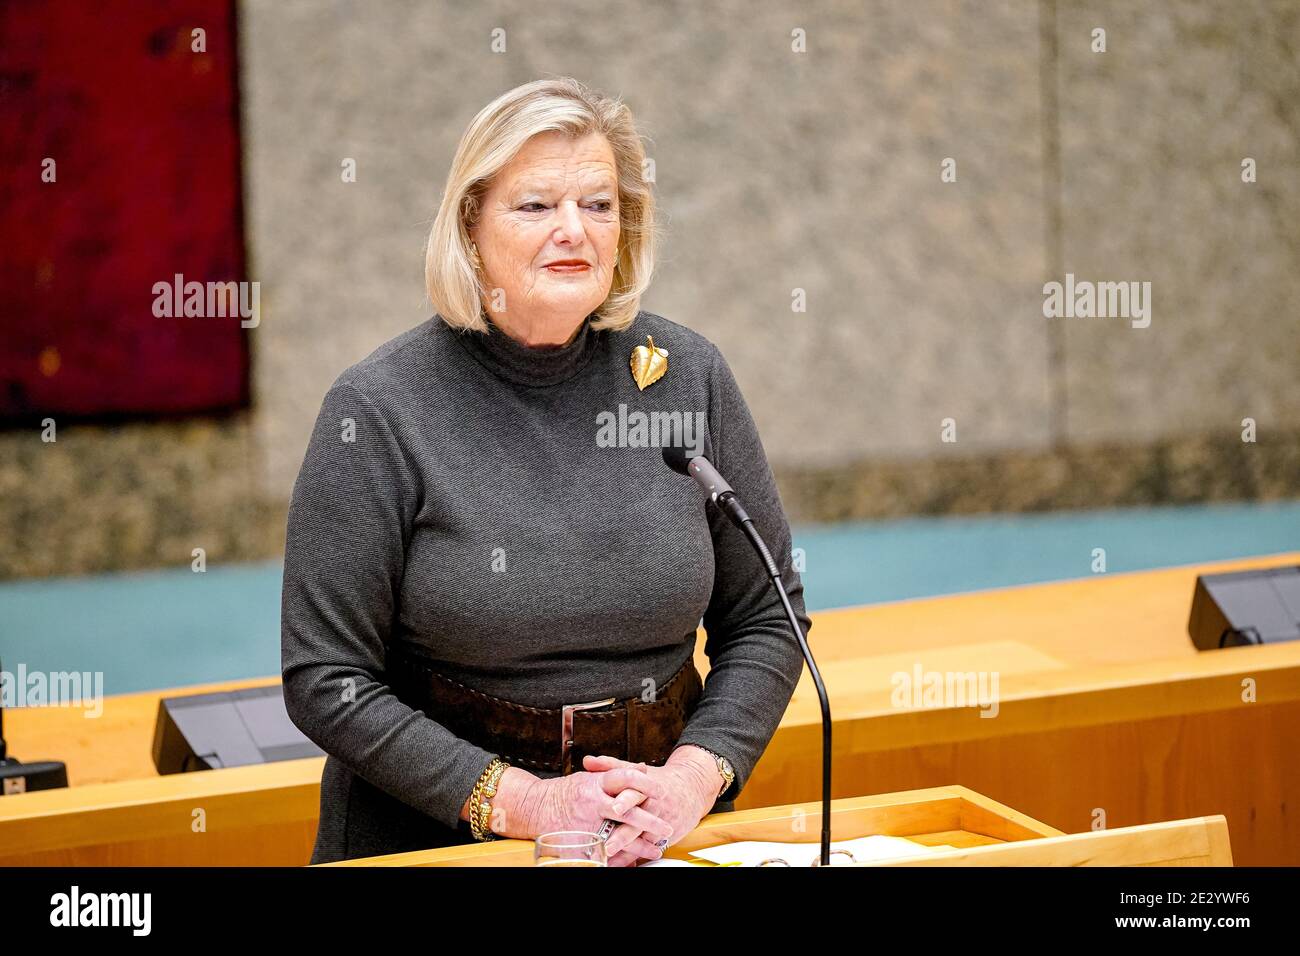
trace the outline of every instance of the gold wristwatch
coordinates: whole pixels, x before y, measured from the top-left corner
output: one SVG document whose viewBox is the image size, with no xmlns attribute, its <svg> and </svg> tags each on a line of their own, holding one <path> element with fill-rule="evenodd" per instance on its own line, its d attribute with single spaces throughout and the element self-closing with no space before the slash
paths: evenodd
<svg viewBox="0 0 1300 956">
<path fill-rule="evenodd" d="M 718 771 L 724 782 L 717 795 L 719 797 L 731 786 L 735 778 L 735 771 L 729 759 L 698 744 L 690 744 L 699 748 L 712 756 L 716 762 Z"/>
</svg>

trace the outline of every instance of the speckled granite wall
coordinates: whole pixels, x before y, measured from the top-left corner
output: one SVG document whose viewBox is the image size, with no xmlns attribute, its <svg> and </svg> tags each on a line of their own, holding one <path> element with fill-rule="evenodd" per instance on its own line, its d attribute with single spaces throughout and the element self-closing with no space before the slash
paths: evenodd
<svg viewBox="0 0 1300 956">
<path fill-rule="evenodd" d="M 206 419 L 121 426 L 87 426 L 58 428 L 56 442 L 43 443 L 37 434 L 9 433 L 0 436 L 0 577 L 87 573 L 134 568 L 191 566 L 194 549 L 201 548 L 209 566 L 283 553 L 285 503 L 263 493 L 255 464 L 261 461 L 246 414 L 221 420 Z"/>
<path fill-rule="evenodd" d="M 0 577 L 189 563 L 193 546 L 225 561 L 277 555 L 283 541 L 283 509 L 322 395 L 338 371 L 430 314 L 423 297 L 421 247 L 457 139 L 474 112 L 505 89 L 549 73 L 569 73 L 628 100 L 650 138 L 668 239 L 647 307 L 712 337 L 728 357 L 756 415 L 793 521 L 823 520 L 916 512 L 1012 510 L 1222 499 L 1300 495 L 1300 395 L 1292 385 L 1300 346 L 1300 175 L 1300 3 L 956 2 L 858 3 L 605 3 L 336 3 L 247 0 L 241 8 L 247 216 L 253 277 L 262 283 L 262 324 L 253 331 L 254 411 L 231 419 L 63 430 L 55 447 L 26 432 L 0 435 Z M 1147 280 L 1154 285 L 1149 329 L 1110 319 L 1044 319 L 1042 284 L 1067 272 L 1092 281 Z M 1260 181 L 1241 183 L 1240 160 L 1255 157 Z M 1257 420 L 1259 443 L 1240 442 L 1243 417 Z M 507 53 L 490 52 L 491 30 L 506 29 Z M 1107 29 L 1107 53 L 1091 52 L 1094 27 Z M 341 182 L 342 159 L 357 160 L 357 183 Z M 808 53 L 790 52 L 794 29 L 806 30 Z M 807 313 L 790 311 L 793 289 L 806 290 Z M 957 442 L 940 441 L 944 418 L 955 420 Z M 941 162 L 956 160 L 956 182 L 941 182 Z"/>
<path fill-rule="evenodd" d="M 1069 440 L 1145 442 L 1197 433 L 1236 435 L 1245 416 L 1256 420 L 1263 441 L 1300 424 L 1300 152 L 1300 3 L 1253 0 L 1148 5 L 1116 2 L 1061 5 L 1058 23 L 1064 267 L 1082 278 L 1140 279 L 1152 282 L 1153 313 L 1150 328 L 1136 329 L 1104 319 L 1065 321 L 1064 376 Z M 1108 53 L 1092 54 L 1087 40 L 1092 26 L 1108 26 Z M 1257 183 L 1243 183 L 1241 162 L 1248 157 L 1257 161 Z M 1294 494 L 1299 474 L 1290 474 Z"/>
</svg>

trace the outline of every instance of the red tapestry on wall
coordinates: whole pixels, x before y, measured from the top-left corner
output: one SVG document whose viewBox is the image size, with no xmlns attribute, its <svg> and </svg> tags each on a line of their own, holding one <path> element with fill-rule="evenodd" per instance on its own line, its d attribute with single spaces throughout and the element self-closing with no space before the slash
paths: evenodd
<svg viewBox="0 0 1300 956">
<path fill-rule="evenodd" d="M 234 0 L 0 2 L 0 276 L 0 421 L 32 426 L 48 415 L 57 421 L 224 411 L 248 404 L 248 331 L 259 319 L 238 311 L 239 292 L 250 307 L 256 298 L 245 274 L 241 192 L 236 30 Z M 162 302 L 162 283 L 172 289 Z"/>
</svg>

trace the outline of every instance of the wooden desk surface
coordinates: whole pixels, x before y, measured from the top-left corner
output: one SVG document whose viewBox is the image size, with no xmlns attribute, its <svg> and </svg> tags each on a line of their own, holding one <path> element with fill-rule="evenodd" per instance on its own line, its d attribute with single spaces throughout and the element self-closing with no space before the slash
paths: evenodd
<svg viewBox="0 0 1300 956">
<path fill-rule="evenodd" d="M 1268 682 L 1271 699 L 1300 699 L 1300 641 L 1199 653 L 1188 636 L 1187 623 L 1197 575 L 1300 563 L 1300 552 L 1280 555 L 1000 589 L 819 612 L 808 637 L 830 695 L 835 720 L 932 714 L 936 724 L 959 722 L 949 728 L 955 740 L 989 732 L 998 734 L 1037 729 L 1063 719 L 1088 717 L 1061 707 L 1062 699 L 1107 692 L 1109 703 L 1119 703 L 1130 690 L 1158 685 L 1161 693 L 1142 695 L 1128 704 L 1150 715 L 1239 705 L 1241 687 L 1233 680 L 1217 680 L 1218 691 L 1206 697 L 1206 681 L 1247 673 Z M 982 719 L 970 709 L 944 710 L 894 702 L 894 674 L 914 674 L 918 665 L 925 672 L 997 672 L 1001 710 L 995 719 Z M 781 727 L 820 727 L 820 710 L 810 676 L 804 672 Z M 900 745 L 899 726 L 878 725 L 892 747 Z M 1010 706 L 1034 701 L 1055 702 L 1055 710 Z M 1095 717 L 1114 720 L 1118 712 L 1109 707 Z M 929 740 L 938 726 L 929 728 L 923 738 Z"/>
<path fill-rule="evenodd" d="M 1300 727 L 1300 641 L 1198 652 L 1186 630 L 1197 575 L 1300 563 L 1300 552 L 886 604 L 818 614 L 809 638 L 833 703 L 836 795 L 920 788 L 957 781 L 1069 832 L 1224 815 L 1238 865 L 1300 865 L 1300 820 L 1293 810 L 1300 793 L 1300 762 L 1293 758 Z M 804 675 L 775 738 L 736 806 L 775 805 L 811 798 L 819 769 L 820 716 L 812 681 Z M 894 699 L 893 676 L 918 669 L 932 674 L 983 672 L 998 679 L 996 718 L 984 718 L 979 707 L 929 706 Z"/>
</svg>

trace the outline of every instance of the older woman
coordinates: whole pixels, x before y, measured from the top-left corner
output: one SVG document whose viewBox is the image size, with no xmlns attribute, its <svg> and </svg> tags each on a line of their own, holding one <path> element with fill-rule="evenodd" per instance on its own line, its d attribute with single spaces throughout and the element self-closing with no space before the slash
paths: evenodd
<svg viewBox="0 0 1300 956">
<path fill-rule="evenodd" d="M 711 811 L 729 810 L 776 729 L 800 675 L 802 658 L 781 604 L 751 547 L 692 483 L 667 468 L 643 425 L 650 416 L 700 426 L 694 442 L 734 485 L 780 564 L 792 605 L 808 629 L 785 515 L 753 421 L 726 361 L 708 339 L 639 307 L 654 261 L 654 204 L 639 136 L 626 106 L 565 79 L 533 82 L 504 94 L 477 114 L 459 144 L 427 247 L 426 282 L 436 314 L 341 374 L 325 397 L 294 492 L 289 513 L 282 614 L 283 687 L 293 721 L 327 753 L 313 863 L 567 829 L 605 832 L 611 866 L 657 858 Z M 703 621 L 711 667 L 705 684 L 692 664 L 697 626 Z"/>
</svg>

